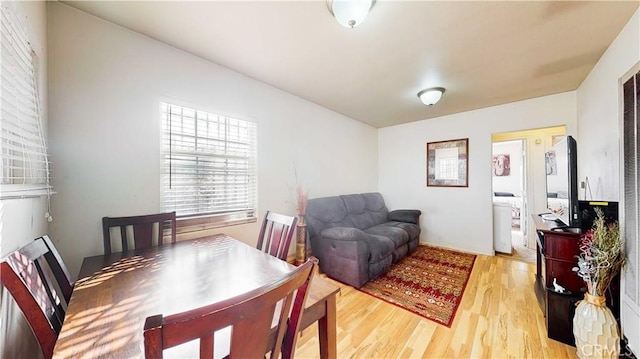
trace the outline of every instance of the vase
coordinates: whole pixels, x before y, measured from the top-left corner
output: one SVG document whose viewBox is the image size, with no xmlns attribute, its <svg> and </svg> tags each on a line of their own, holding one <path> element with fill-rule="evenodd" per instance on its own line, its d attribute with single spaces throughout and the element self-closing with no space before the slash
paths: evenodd
<svg viewBox="0 0 640 359">
<path fill-rule="evenodd" d="M 307 257 L 306 252 L 307 254 L 306 247 L 306 224 L 302 221 L 304 223 L 296 225 L 296 252 L 295 265 L 298 266 L 302 264 L 306 261 Z"/>
<path fill-rule="evenodd" d="M 577 304 L 573 320 L 573 329 L 578 357 L 582 359 L 589 358 L 618 358 L 620 351 L 620 337 L 617 323 L 611 311 L 606 305 L 606 300 L 604 296 L 595 296 L 585 293 L 585 298 Z"/>
</svg>

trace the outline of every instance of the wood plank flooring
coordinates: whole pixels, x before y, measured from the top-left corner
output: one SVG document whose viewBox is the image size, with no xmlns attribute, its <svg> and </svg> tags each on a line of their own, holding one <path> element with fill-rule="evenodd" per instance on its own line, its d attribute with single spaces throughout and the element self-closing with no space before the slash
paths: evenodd
<svg viewBox="0 0 640 359">
<path fill-rule="evenodd" d="M 535 265 L 499 256 L 492 257 L 478 255 L 471 276 L 451 328 L 443 326 L 361 292 L 351 287 L 335 282 L 342 287 L 337 303 L 337 350 L 339 358 L 576 358 L 575 348 L 547 338 L 544 317 L 534 294 Z M 319 358 L 317 328 L 315 324 L 304 331 L 298 341 L 295 358 Z"/>
</svg>

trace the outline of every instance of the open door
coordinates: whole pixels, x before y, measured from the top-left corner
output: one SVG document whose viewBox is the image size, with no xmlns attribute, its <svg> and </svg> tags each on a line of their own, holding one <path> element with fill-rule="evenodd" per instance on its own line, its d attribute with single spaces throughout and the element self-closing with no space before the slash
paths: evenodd
<svg viewBox="0 0 640 359">
<path fill-rule="evenodd" d="M 504 230 L 509 238 L 509 244 L 501 240 L 496 241 L 494 249 L 499 252 L 512 254 L 514 248 L 517 255 L 519 249 L 526 247 L 526 236 L 524 235 L 528 221 L 526 215 L 526 163 L 525 148 L 526 142 L 522 139 L 494 142 L 492 146 L 492 182 L 494 215 L 494 235 L 504 236 L 504 234 L 495 232 Z"/>
<path fill-rule="evenodd" d="M 554 127 L 496 134 L 492 134 L 493 158 L 492 166 L 493 176 L 492 187 L 494 203 L 507 202 L 512 206 L 512 229 L 511 234 L 513 249 L 512 257 L 529 262 L 535 261 L 536 239 L 535 231 L 530 230 L 531 213 L 543 213 L 546 209 L 546 173 L 544 162 L 544 154 L 547 149 L 552 146 L 554 140 L 565 135 L 565 126 Z M 504 162 L 505 157 L 500 157 L 500 155 L 509 154 L 509 174 L 500 171 L 500 158 Z"/>
</svg>

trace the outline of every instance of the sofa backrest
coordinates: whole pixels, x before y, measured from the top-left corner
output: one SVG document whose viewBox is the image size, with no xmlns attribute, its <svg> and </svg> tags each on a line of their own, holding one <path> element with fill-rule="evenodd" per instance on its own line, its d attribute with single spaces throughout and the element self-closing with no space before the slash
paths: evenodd
<svg viewBox="0 0 640 359">
<path fill-rule="evenodd" d="M 342 227 L 349 227 L 361 229 L 365 229 L 387 221 L 387 216 L 388 212 L 381 194 L 379 193 L 365 193 L 363 194 L 356 194 L 309 199 L 305 218 L 310 237 L 313 237 L 321 233 L 325 228 Z"/>
<path fill-rule="evenodd" d="M 388 212 L 381 194 L 379 193 L 366 193 L 360 194 L 344 195 L 340 196 L 346 206 L 347 214 L 356 229 L 357 228 L 363 230 L 387 221 L 387 216 Z"/>
<path fill-rule="evenodd" d="M 314 237 L 319 234 L 326 228 L 339 227 L 354 227 L 354 226 L 347 214 L 346 208 L 341 198 L 337 196 L 329 197 L 310 199 L 309 198 L 307 206 L 305 220 L 307 224 L 307 228 L 310 237 Z"/>
</svg>

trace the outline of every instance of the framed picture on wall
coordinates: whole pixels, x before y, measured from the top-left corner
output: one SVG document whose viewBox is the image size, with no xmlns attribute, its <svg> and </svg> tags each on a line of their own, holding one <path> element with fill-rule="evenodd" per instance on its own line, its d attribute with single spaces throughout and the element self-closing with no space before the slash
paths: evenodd
<svg viewBox="0 0 640 359">
<path fill-rule="evenodd" d="M 492 164 L 492 170 L 494 176 L 510 176 L 510 154 L 497 154 L 493 155 Z"/>
<path fill-rule="evenodd" d="M 452 187 L 468 187 L 468 138 L 427 143 L 426 153 L 427 161 L 427 186 Z"/>
</svg>

